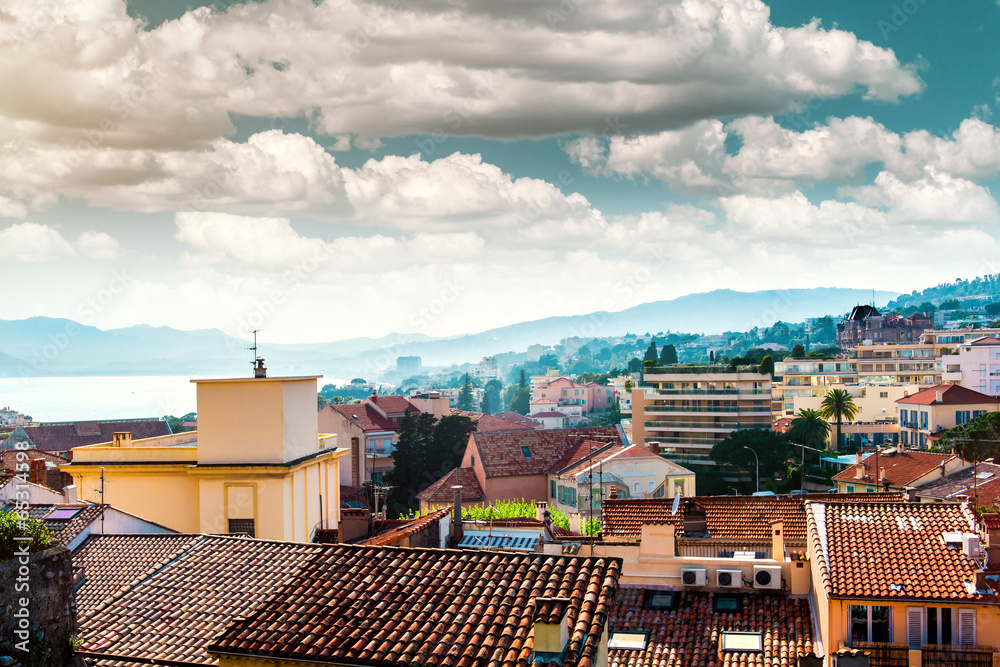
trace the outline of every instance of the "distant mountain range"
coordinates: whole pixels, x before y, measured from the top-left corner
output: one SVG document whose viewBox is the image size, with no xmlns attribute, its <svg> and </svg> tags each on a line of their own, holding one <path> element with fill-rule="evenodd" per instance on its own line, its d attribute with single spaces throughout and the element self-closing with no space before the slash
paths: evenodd
<svg viewBox="0 0 1000 667">
<path fill-rule="evenodd" d="M 322 374 L 332 377 L 374 376 L 374 371 L 391 366 L 397 356 L 420 355 L 425 366 L 473 362 L 484 356 L 510 351 L 523 353 L 530 344 L 551 345 L 568 336 L 593 337 L 665 331 L 709 334 L 771 326 L 775 321 L 800 322 L 810 317 L 844 313 L 858 303 L 870 303 L 873 292 L 839 287 L 748 292 L 720 290 L 643 304 L 622 311 L 547 318 L 460 336 L 437 338 L 416 334 L 390 334 L 381 338 L 356 338 L 334 342 L 309 344 L 268 344 L 261 349 L 273 374 Z M 246 342 L 215 329 L 188 331 L 144 325 L 106 331 L 64 319 L 37 317 L 21 320 L 0 321 L 0 376 L 121 375 L 248 375 L 250 356 Z M 897 292 L 874 292 L 875 303 L 881 305 L 898 296 Z"/>
</svg>

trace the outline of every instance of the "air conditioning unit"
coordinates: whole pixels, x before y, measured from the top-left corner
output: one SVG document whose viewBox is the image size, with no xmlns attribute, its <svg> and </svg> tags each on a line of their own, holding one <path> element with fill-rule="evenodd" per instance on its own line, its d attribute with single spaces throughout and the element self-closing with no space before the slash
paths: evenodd
<svg viewBox="0 0 1000 667">
<path fill-rule="evenodd" d="M 781 569 L 781 565 L 754 565 L 754 588 L 761 589 L 780 589 L 782 584 Z"/>
<path fill-rule="evenodd" d="M 969 533 L 962 534 L 962 550 L 965 555 L 973 558 L 977 558 L 981 556 L 980 536 Z"/>
<path fill-rule="evenodd" d="M 716 573 L 717 586 L 723 588 L 738 588 L 742 587 L 742 570 L 718 569 Z"/>
<path fill-rule="evenodd" d="M 681 570 L 682 585 L 687 586 L 705 586 L 707 583 L 707 570 L 703 568 L 685 568 Z"/>
</svg>

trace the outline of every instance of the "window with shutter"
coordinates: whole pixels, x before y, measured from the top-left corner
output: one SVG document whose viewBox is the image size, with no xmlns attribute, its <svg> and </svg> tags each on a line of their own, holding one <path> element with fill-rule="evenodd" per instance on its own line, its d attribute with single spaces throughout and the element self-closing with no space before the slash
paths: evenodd
<svg viewBox="0 0 1000 667">
<path fill-rule="evenodd" d="M 910 649 L 920 649 L 923 639 L 923 630 L 924 608 L 907 608 L 907 644 Z"/>
<path fill-rule="evenodd" d="M 976 645 L 976 611 L 973 609 L 961 609 L 959 612 L 959 643 L 963 645 Z"/>
</svg>

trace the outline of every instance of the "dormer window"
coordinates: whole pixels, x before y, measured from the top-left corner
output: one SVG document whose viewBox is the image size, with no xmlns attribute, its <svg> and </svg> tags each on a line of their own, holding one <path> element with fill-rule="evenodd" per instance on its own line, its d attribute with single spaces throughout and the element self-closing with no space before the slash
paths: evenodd
<svg viewBox="0 0 1000 667">
<path fill-rule="evenodd" d="M 522 446 L 521 449 L 525 459 L 531 459 L 532 457 L 531 453 L 528 447 L 526 446 Z"/>
</svg>

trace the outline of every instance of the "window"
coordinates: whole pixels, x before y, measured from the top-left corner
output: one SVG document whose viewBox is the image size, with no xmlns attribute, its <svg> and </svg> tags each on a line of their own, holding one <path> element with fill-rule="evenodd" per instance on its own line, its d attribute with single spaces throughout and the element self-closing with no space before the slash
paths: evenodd
<svg viewBox="0 0 1000 667">
<path fill-rule="evenodd" d="M 615 631 L 610 634 L 608 645 L 608 649 L 613 650 L 645 650 L 648 637 L 648 632 L 632 631 Z"/>
<path fill-rule="evenodd" d="M 475 466 L 475 458 L 476 457 L 472 456 L 470 458 L 470 466 L 474 468 Z"/>
<path fill-rule="evenodd" d="M 850 638 L 853 646 L 860 642 L 876 642 L 887 643 L 891 641 L 891 607 L 885 606 L 878 606 L 852 605 L 850 609 Z"/>
<path fill-rule="evenodd" d="M 653 491 L 655 487 L 655 482 L 651 480 L 647 483 L 647 488 L 648 492 L 652 492 Z"/>
<path fill-rule="evenodd" d="M 639 494 L 640 492 L 640 483 L 636 481 L 633 485 L 633 493 L 635 494 Z"/>
<path fill-rule="evenodd" d="M 673 592 L 650 590 L 646 590 L 645 608 L 651 610 L 672 610 L 676 609 L 678 594 Z"/>
<path fill-rule="evenodd" d="M 762 643 L 762 634 L 758 632 L 723 632 L 721 642 L 721 650 L 735 652 L 762 652 L 763 648 Z"/>
<path fill-rule="evenodd" d="M 254 519 L 228 519 L 228 533 L 242 533 L 247 535 L 250 537 L 255 537 L 255 523 Z"/>
<path fill-rule="evenodd" d="M 888 392 L 880 392 L 880 398 L 885 399 L 889 398 L 888 397 Z"/>
<path fill-rule="evenodd" d="M 42 519 L 45 521 L 67 521 L 72 519 L 83 510 L 81 508 L 54 508 Z"/>
<path fill-rule="evenodd" d="M 740 595 L 716 595 L 714 602 L 714 611 L 721 612 L 729 612 L 738 613 L 742 610 L 741 599 Z"/>
<path fill-rule="evenodd" d="M 531 453 L 528 447 L 526 446 L 522 446 L 521 448 L 525 459 L 531 459 L 532 457 Z"/>
<path fill-rule="evenodd" d="M 956 425 L 961 425 L 970 422 L 971 412 L 969 411 L 956 411 L 955 415 L 956 417 Z"/>
<path fill-rule="evenodd" d="M 855 486 L 851 484 L 847 484 L 846 486 L 845 484 L 845 489 L 846 493 L 855 493 Z"/>
<path fill-rule="evenodd" d="M 556 488 L 557 486 L 555 480 L 550 480 L 550 498 L 555 499 L 557 498 L 557 493 Z"/>
<path fill-rule="evenodd" d="M 907 609 L 907 642 L 910 648 L 919 648 L 921 643 L 947 645 L 957 644 L 974 645 L 976 641 L 975 609 L 961 609 L 957 610 L 947 607 L 929 607 L 925 608 L 911 607 Z"/>
</svg>

